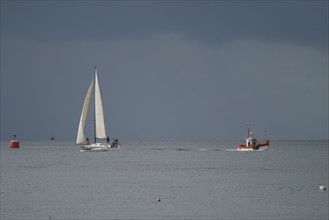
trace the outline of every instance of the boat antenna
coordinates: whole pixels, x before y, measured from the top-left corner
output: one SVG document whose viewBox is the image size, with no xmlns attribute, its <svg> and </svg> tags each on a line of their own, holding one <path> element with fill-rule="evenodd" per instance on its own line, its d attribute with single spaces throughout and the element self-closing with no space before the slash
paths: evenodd
<svg viewBox="0 0 329 220">
<path fill-rule="evenodd" d="M 249 123 L 247 123 L 246 126 L 248 127 L 247 132 L 248 132 L 247 137 L 249 140 L 250 136 L 250 128 L 251 124 Z"/>
<path fill-rule="evenodd" d="M 267 137 L 267 130 L 265 128 L 265 140 L 267 141 L 268 140 Z"/>
</svg>

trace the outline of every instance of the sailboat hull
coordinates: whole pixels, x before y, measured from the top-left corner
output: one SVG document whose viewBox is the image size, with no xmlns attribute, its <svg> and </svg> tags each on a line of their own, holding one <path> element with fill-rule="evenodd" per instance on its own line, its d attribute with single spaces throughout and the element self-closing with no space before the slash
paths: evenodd
<svg viewBox="0 0 329 220">
<path fill-rule="evenodd" d="M 80 146 L 82 150 L 86 150 L 99 149 L 108 149 L 112 146 L 108 143 L 93 143 L 95 144 L 83 145 Z"/>
<path fill-rule="evenodd" d="M 92 151 L 92 152 L 99 151 L 103 151 L 116 150 L 120 148 L 120 144 L 111 146 L 111 144 L 107 143 L 93 143 L 95 144 L 85 145 L 81 145 L 81 150 L 79 151 L 83 152 L 87 152 Z"/>
</svg>

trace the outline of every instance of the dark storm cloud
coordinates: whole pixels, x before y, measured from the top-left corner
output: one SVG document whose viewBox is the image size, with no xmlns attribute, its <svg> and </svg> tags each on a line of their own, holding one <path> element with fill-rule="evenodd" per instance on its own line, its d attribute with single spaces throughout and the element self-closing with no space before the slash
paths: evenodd
<svg viewBox="0 0 329 220">
<path fill-rule="evenodd" d="M 98 67 L 107 127 L 111 135 L 127 139 L 215 139 L 244 137 L 246 125 L 251 123 L 257 134 L 266 128 L 274 138 L 328 138 L 328 21 L 327 2 L 317 1 L 268 2 L 256 1 L 245 2 L 207 1 L 152 2 L 148 1 L 117 1 L 21 2 L 1 2 L 1 131 L 1 138 L 8 139 L 13 131 L 28 139 L 45 139 L 52 135 L 74 141 L 84 97 L 92 76 L 93 64 Z"/>
<path fill-rule="evenodd" d="M 97 1 L 43 2 L 29 1 L 25 2 L 16 1 L 3 3 L 2 12 L 4 16 L 2 26 L 6 35 L 30 37 L 37 40 L 52 41 L 83 39 L 109 39 L 127 37 L 144 37 L 153 33 L 172 32 L 182 32 L 192 37 L 208 42 L 219 42 L 236 38 L 264 39 L 278 41 L 288 41 L 296 43 L 318 44 L 322 46 L 327 46 L 328 5 L 326 1 L 245 1 L 180 1 L 176 2 L 172 1 L 166 2 L 139 1 L 135 2 L 127 1 Z"/>
</svg>

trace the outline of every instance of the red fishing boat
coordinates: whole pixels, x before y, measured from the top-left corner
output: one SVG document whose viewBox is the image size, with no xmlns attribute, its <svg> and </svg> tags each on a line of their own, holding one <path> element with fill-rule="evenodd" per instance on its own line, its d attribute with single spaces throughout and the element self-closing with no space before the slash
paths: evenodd
<svg viewBox="0 0 329 220">
<path fill-rule="evenodd" d="M 267 136 L 265 142 L 257 141 L 257 140 L 254 136 L 252 132 L 250 132 L 250 128 L 248 128 L 248 137 L 246 139 L 246 144 L 244 145 L 239 145 L 237 146 L 237 150 L 242 151 L 253 151 L 257 150 L 264 149 L 264 148 L 269 146 L 269 140 L 267 140 Z M 265 134 L 266 136 L 266 131 L 265 130 Z"/>
</svg>

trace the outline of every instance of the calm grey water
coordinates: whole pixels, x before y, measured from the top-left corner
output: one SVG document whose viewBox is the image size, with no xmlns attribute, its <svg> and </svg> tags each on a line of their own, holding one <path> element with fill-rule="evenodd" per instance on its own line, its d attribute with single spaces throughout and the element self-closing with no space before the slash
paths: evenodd
<svg viewBox="0 0 329 220">
<path fill-rule="evenodd" d="M 224 150 L 234 147 L 239 141 L 211 142 L 126 142 L 119 151 L 84 153 L 79 153 L 79 147 L 71 143 L 52 141 L 47 142 L 21 142 L 21 149 L 8 149 L 8 142 L 1 142 L 1 219 L 248 219 L 328 219 L 328 192 L 319 192 L 319 185 L 328 186 L 328 141 L 273 141 L 269 151 L 253 152 L 233 152 Z M 161 202 L 156 202 L 157 197 L 161 197 Z"/>
</svg>

